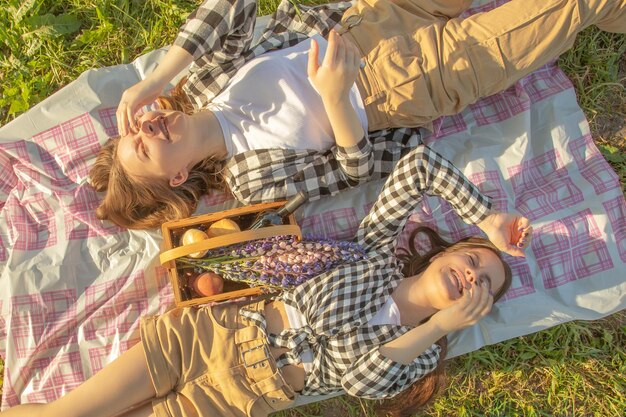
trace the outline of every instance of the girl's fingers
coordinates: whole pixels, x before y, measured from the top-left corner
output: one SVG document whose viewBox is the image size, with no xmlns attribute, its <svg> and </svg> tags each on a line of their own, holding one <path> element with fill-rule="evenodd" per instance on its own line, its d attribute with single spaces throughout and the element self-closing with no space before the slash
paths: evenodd
<svg viewBox="0 0 626 417">
<path fill-rule="evenodd" d="M 126 126 L 130 126 L 130 130 L 133 132 L 137 132 L 138 129 L 136 121 L 134 116 L 136 112 L 135 110 L 130 107 L 132 106 L 127 106 L 127 119 L 128 125 Z"/>
<path fill-rule="evenodd" d="M 489 314 L 492 308 L 493 304 L 493 298 L 490 296 L 488 296 L 485 303 L 482 307 L 480 311 L 480 318 L 482 318 Z"/>
<path fill-rule="evenodd" d="M 309 78 L 313 78 L 317 74 L 317 70 L 319 67 L 318 58 L 319 50 L 319 46 L 317 42 L 313 39 L 311 42 L 311 46 L 309 50 L 307 73 Z"/>
<path fill-rule="evenodd" d="M 325 56 L 323 61 L 323 65 L 331 67 L 335 64 L 338 50 L 338 41 L 340 41 L 339 36 L 334 29 L 330 31 L 328 45 Z"/>
<path fill-rule="evenodd" d="M 124 125 L 124 120 L 122 115 L 124 111 L 124 110 L 119 107 L 116 113 L 116 118 L 118 130 L 119 135 L 122 136 L 126 135 L 126 128 Z"/>
<path fill-rule="evenodd" d="M 522 236 L 524 231 L 529 227 L 530 227 L 530 221 L 526 218 L 521 216 L 516 219 L 516 221 L 514 225 L 515 229 L 513 232 L 514 232 L 514 236 Z"/>
<path fill-rule="evenodd" d="M 343 37 L 339 36 L 339 37 L 341 41 L 341 48 L 342 52 L 343 62 L 346 67 L 351 67 L 352 63 L 352 52 L 348 44 L 348 43 Z"/>
<path fill-rule="evenodd" d="M 526 248 L 529 246 L 532 239 L 532 226 L 528 226 L 522 230 L 521 235 L 518 241 L 517 246 L 521 248 Z"/>
<path fill-rule="evenodd" d="M 517 226 L 520 231 L 529 227 L 530 226 L 530 222 L 528 218 L 520 216 Z"/>
<path fill-rule="evenodd" d="M 448 307 L 451 311 L 455 311 L 455 315 L 461 320 L 467 313 L 468 309 L 468 305 L 472 302 L 472 298 L 468 291 L 464 291 L 460 298 L 456 300 L 456 301 L 452 306 Z"/>
<path fill-rule="evenodd" d="M 469 311 L 475 311 L 481 303 L 482 291 L 481 287 L 473 282 L 471 290 L 470 288 L 471 296 L 471 302 L 467 307 Z"/>
<path fill-rule="evenodd" d="M 352 56 L 352 63 L 353 67 L 358 69 L 360 66 L 360 54 L 358 50 L 355 45 L 348 41 Z"/>
<path fill-rule="evenodd" d="M 481 292 L 481 297 L 480 303 L 478 308 L 481 313 L 481 316 L 483 316 L 489 312 L 491 308 L 493 302 L 493 298 L 490 293 L 489 289 L 489 285 L 486 281 L 481 284 L 482 291 Z"/>
<path fill-rule="evenodd" d="M 356 47 L 352 42 L 347 39 L 344 39 L 344 42 L 349 53 L 349 62 L 352 68 L 358 68 L 360 65 L 360 55 L 357 48 Z"/>
<path fill-rule="evenodd" d="M 337 60 L 337 64 L 345 67 L 348 63 L 348 51 L 346 47 L 342 37 L 338 36 L 338 43 Z"/>
<path fill-rule="evenodd" d="M 484 316 L 484 309 L 488 306 L 489 302 L 490 296 L 488 287 L 484 284 L 477 285 L 473 284 L 472 292 L 473 292 L 471 303 L 466 307 L 467 315 L 470 320 L 477 320 Z"/>
<path fill-rule="evenodd" d="M 527 229 L 526 227 L 522 233 L 522 238 L 528 238 L 528 239 L 532 238 L 532 234 L 533 230 L 532 226 L 528 226 Z"/>
<path fill-rule="evenodd" d="M 127 98 L 126 100 L 123 94 L 117 110 L 116 115 L 118 129 L 118 133 L 122 136 L 128 135 L 128 120 L 127 116 L 128 112 L 128 103 Z"/>
</svg>

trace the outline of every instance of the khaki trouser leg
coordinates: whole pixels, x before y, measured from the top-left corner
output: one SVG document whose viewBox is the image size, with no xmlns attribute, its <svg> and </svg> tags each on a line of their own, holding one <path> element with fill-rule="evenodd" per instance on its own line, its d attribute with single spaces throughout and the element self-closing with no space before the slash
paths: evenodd
<svg viewBox="0 0 626 417">
<path fill-rule="evenodd" d="M 626 0 L 514 0 L 490 11 L 475 15 L 463 20 L 452 19 L 442 26 L 436 26 L 436 33 L 416 33 L 414 38 L 422 47 L 423 53 L 429 57 L 435 56 L 439 59 L 429 61 L 424 69 L 430 80 L 434 107 L 442 114 L 454 114 L 480 98 L 500 92 L 531 72 L 546 64 L 571 48 L 578 32 L 593 24 L 597 24 L 600 28 L 626 32 Z"/>
<path fill-rule="evenodd" d="M 424 125 L 438 116 L 457 113 L 480 98 L 503 90 L 524 76 L 555 58 L 572 46 L 578 32 L 593 24 L 607 31 L 626 32 L 626 0 L 513 0 L 490 11 L 472 16 L 466 19 L 430 17 L 421 9 L 414 25 L 404 13 L 408 11 L 388 6 L 389 2 L 367 0 L 373 2 L 371 9 L 362 1 L 363 23 L 351 29 L 348 35 L 363 50 L 366 67 L 359 75 L 358 85 L 366 106 L 370 130 L 392 127 L 408 127 Z M 394 23 L 390 9 L 401 16 Z M 372 33 L 367 32 L 375 27 L 380 28 Z"/>
<path fill-rule="evenodd" d="M 350 16 L 358 14 L 364 18 L 359 25 L 351 29 L 351 33 L 358 38 L 357 44 L 364 56 L 377 47 L 380 41 L 395 36 L 411 33 L 436 21 L 446 21 L 451 18 L 457 17 L 471 5 L 473 0 L 359 0 L 356 4 L 345 12 L 343 18 L 344 23 Z M 345 23 L 344 27 L 349 26 Z"/>
</svg>

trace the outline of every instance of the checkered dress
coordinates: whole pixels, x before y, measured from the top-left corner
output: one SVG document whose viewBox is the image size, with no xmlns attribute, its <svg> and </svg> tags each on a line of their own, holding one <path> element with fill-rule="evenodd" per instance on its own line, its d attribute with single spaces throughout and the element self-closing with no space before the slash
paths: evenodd
<svg viewBox="0 0 626 417">
<path fill-rule="evenodd" d="M 278 359 L 279 364 L 299 363 L 301 352 L 311 350 L 314 357 L 311 372 L 307 374 L 303 394 L 308 395 L 333 393 L 342 390 L 353 396 L 376 399 L 392 397 L 435 368 L 439 357 L 439 346 L 433 345 L 408 365 L 398 363 L 380 354 L 380 346 L 406 333 L 412 327 L 392 325 L 367 325 L 383 306 L 402 278 L 402 266 L 395 256 L 396 238 L 425 193 L 438 195 L 449 201 L 467 222 L 476 223 L 484 219 L 489 213 L 491 202 L 448 161 L 424 145 L 419 145 L 406 154 L 398 163 L 369 214 L 361 223 L 355 240 L 366 248 L 367 259 L 345 265 L 305 283 L 281 295 L 279 299 L 302 312 L 308 324 L 302 328 L 285 330 L 278 335 L 269 335 L 270 344 L 291 349 Z M 243 308 L 241 313 L 265 328 L 264 318 L 258 313 L 248 311 Z"/>
</svg>

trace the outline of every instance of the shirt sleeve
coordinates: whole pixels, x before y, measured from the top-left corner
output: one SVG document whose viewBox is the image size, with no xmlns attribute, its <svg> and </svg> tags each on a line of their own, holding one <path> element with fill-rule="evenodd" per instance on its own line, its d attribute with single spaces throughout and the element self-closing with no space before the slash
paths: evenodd
<svg viewBox="0 0 626 417">
<path fill-rule="evenodd" d="M 255 0 L 205 0 L 187 19 L 180 29 L 174 44 L 183 48 L 191 54 L 196 60 L 201 57 L 210 57 L 215 64 L 227 62 L 240 55 L 250 44 L 252 40 L 254 24 L 256 19 L 257 4 Z"/>
<path fill-rule="evenodd" d="M 474 224 L 483 220 L 490 213 L 491 199 L 480 192 L 476 186 L 470 181 L 449 161 L 428 147 L 422 144 L 413 149 L 400 160 L 385 184 L 379 197 L 357 231 L 356 241 L 369 250 L 395 244 L 396 237 L 402 230 L 408 218 L 420 202 L 424 193 L 435 195 L 443 198 L 451 204 L 464 221 Z"/>
<path fill-rule="evenodd" d="M 368 181 L 373 168 L 372 146 L 367 139 L 363 138 L 353 147 L 333 147 L 330 151 L 321 152 L 309 150 L 294 150 L 278 149 L 254 150 L 235 155 L 228 161 L 224 171 L 224 177 L 227 185 L 232 193 L 239 201 L 250 204 L 287 199 L 300 191 L 305 191 L 311 200 L 334 195 L 341 191 Z"/>
<path fill-rule="evenodd" d="M 331 149 L 344 175 L 353 185 L 357 185 L 369 181 L 374 167 L 372 149 L 372 147 L 365 135 L 356 145 L 349 147 L 336 146 Z"/>
<path fill-rule="evenodd" d="M 440 350 L 439 345 L 433 345 L 409 364 L 402 364 L 385 357 L 380 351 L 380 347 L 377 347 L 357 360 L 342 377 L 341 382 L 343 388 L 347 394 L 361 398 L 370 399 L 382 399 L 395 396 L 412 384 L 435 369 L 439 360 Z"/>
</svg>

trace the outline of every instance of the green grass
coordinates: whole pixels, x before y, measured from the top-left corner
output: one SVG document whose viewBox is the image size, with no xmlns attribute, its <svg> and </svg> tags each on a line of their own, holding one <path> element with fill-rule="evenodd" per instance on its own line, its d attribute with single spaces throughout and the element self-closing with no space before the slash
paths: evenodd
<svg viewBox="0 0 626 417">
<path fill-rule="evenodd" d="M 572 322 L 529 336 L 510 340 L 449 361 L 449 387 L 423 415 L 436 416 L 619 416 L 626 410 L 626 353 L 626 312 L 621 312 L 605 319 L 592 322 Z M 184 18 L 199 2 L 182 0 L 69 0 L 61 2 L 48 0 L 0 0 L 0 93 L 0 124 L 5 124 L 71 81 L 87 69 L 129 62 L 141 54 L 171 42 Z M 626 189 L 626 38 L 589 29 L 580 35 L 574 48 L 560 59 L 560 63 L 575 84 L 580 102 L 589 120 L 596 143 L 620 176 L 622 187 Z M 343 397 L 285 412 L 281 416 L 332 416 L 353 417 L 372 414 L 374 402 Z M 265 15 L 277 6 L 278 0 L 260 1 L 260 12 Z"/>
</svg>

